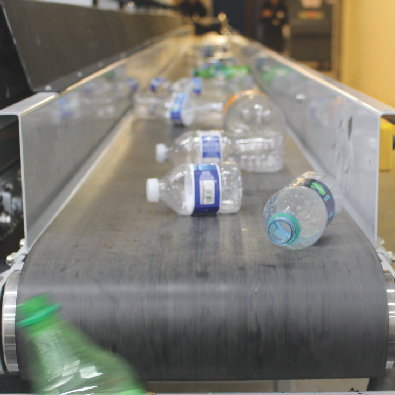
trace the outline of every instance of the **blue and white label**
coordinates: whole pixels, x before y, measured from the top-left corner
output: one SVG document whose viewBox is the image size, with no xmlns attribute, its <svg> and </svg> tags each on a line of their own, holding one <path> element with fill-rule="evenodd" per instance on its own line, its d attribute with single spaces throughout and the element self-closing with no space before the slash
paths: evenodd
<svg viewBox="0 0 395 395">
<path fill-rule="evenodd" d="M 211 131 L 207 132 L 203 131 L 197 131 L 200 138 L 201 154 L 201 163 L 222 163 L 222 137 L 221 132 L 217 131 Z"/>
<path fill-rule="evenodd" d="M 193 93 L 197 95 L 201 95 L 203 88 L 203 83 L 201 78 L 199 77 L 194 77 L 193 80 Z"/>
<path fill-rule="evenodd" d="M 164 78 L 160 77 L 156 77 L 156 78 L 151 79 L 150 84 L 150 90 L 153 92 L 157 92 L 159 85 L 166 81 Z"/>
<path fill-rule="evenodd" d="M 329 188 L 323 183 L 319 180 L 315 179 L 304 179 L 299 183 L 295 185 L 300 185 L 315 190 L 320 197 L 323 201 L 325 205 L 327 212 L 328 216 L 327 227 L 331 223 L 334 217 L 335 213 L 335 201 L 333 196 Z"/>
<path fill-rule="evenodd" d="M 171 105 L 170 112 L 170 119 L 173 121 L 177 122 L 182 123 L 182 112 L 183 108 L 188 96 L 186 93 L 175 93 L 173 97 L 173 101 Z"/>
<path fill-rule="evenodd" d="M 214 164 L 198 164 L 196 165 L 191 165 L 193 168 L 195 205 L 193 214 L 212 213 L 218 213 L 220 206 L 221 189 L 220 178 L 220 173 L 218 165 Z"/>
</svg>

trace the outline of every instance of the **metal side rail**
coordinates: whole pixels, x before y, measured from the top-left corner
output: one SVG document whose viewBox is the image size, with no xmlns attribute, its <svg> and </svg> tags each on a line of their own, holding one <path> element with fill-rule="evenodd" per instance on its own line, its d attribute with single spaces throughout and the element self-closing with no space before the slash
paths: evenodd
<svg viewBox="0 0 395 395">
<path fill-rule="evenodd" d="M 25 237 L 25 247 L 28 252 L 37 239 L 56 216 L 83 179 L 93 164 L 107 145 L 115 126 L 132 106 L 132 93 L 128 91 L 128 81 L 132 78 L 136 79 L 141 85 L 145 85 L 151 76 L 161 74 L 182 56 L 190 45 L 190 40 L 185 35 L 185 29 L 181 29 L 181 36 L 177 32 L 162 41 L 123 60 L 109 66 L 72 86 L 62 93 L 40 93 L 0 111 L 0 129 L 14 122 L 18 123 L 20 139 Z"/>
<path fill-rule="evenodd" d="M 315 169 L 325 172 L 336 178 L 343 190 L 345 199 L 345 208 L 363 231 L 373 246 L 376 245 L 377 233 L 380 130 L 380 120 L 383 118 L 393 123 L 395 122 L 395 109 L 315 71 L 299 63 L 266 49 L 250 63 L 257 84 L 265 92 L 282 108 L 290 126 L 290 132 L 298 146 Z"/>
</svg>

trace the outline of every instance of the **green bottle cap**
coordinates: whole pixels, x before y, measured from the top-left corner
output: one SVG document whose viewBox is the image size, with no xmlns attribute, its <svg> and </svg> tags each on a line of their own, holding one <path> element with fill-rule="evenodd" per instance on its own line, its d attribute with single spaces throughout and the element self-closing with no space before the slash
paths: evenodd
<svg viewBox="0 0 395 395">
<path fill-rule="evenodd" d="M 36 296 L 29 299 L 25 302 L 17 306 L 17 316 L 19 317 L 20 321 L 16 324 L 17 328 L 21 328 L 35 324 L 41 321 L 60 309 L 60 304 L 54 304 L 48 294 L 42 294 L 37 296 Z"/>
</svg>

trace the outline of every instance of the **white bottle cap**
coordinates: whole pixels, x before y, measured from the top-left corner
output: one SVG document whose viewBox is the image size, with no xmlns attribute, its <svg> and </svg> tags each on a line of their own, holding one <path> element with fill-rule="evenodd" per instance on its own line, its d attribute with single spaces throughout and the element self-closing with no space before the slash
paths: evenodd
<svg viewBox="0 0 395 395">
<path fill-rule="evenodd" d="M 157 144 L 156 147 L 156 160 L 158 163 L 162 163 L 166 161 L 167 157 L 167 152 L 168 150 L 165 144 Z"/>
<path fill-rule="evenodd" d="M 153 179 L 148 179 L 146 183 L 146 190 L 147 200 L 150 202 L 159 202 L 159 180 L 156 178 L 151 178 Z"/>
</svg>

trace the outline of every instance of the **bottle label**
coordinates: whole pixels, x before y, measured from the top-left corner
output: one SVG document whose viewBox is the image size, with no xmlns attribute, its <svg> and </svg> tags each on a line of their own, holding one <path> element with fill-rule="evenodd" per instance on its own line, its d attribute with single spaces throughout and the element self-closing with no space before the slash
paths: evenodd
<svg viewBox="0 0 395 395">
<path fill-rule="evenodd" d="M 200 138 L 201 154 L 201 163 L 221 163 L 222 155 L 222 137 L 221 132 L 217 131 L 206 132 L 198 131 L 198 134 Z"/>
<path fill-rule="evenodd" d="M 195 93 L 197 95 L 201 95 L 203 88 L 202 79 L 198 77 L 194 77 L 193 80 L 193 93 Z"/>
<path fill-rule="evenodd" d="M 173 101 L 171 105 L 170 114 L 170 119 L 174 121 L 182 123 L 182 118 L 181 113 L 184 105 L 187 99 L 187 94 L 185 93 L 176 93 L 173 98 Z"/>
<path fill-rule="evenodd" d="M 220 181 L 220 173 L 218 165 L 214 164 L 199 164 L 195 165 L 190 165 L 193 167 L 194 179 L 194 184 L 195 206 L 193 214 L 202 213 L 214 213 L 218 212 L 220 205 L 221 188 Z"/>
<path fill-rule="evenodd" d="M 328 215 L 328 219 L 327 226 L 331 223 L 334 217 L 335 213 L 335 201 L 331 192 L 327 186 L 319 180 L 315 179 L 304 179 L 294 185 L 299 185 L 307 187 L 307 188 L 314 189 L 321 198 L 325 204 Z"/>
<path fill-rule="evenodd" d="M 151 79 L 150 84 L 150 88 L 152 92 L 157 92 L 159 85 L 165 81 L 165 79 L 161 77 L 159 77 Z"/>
</svg>

